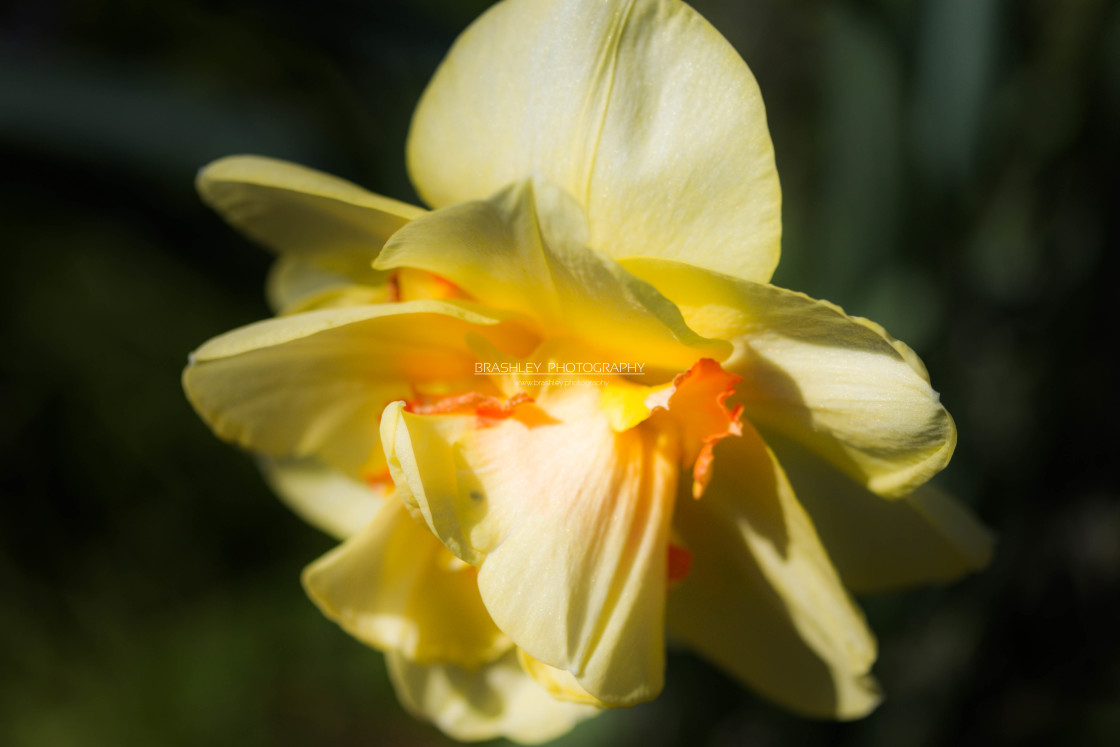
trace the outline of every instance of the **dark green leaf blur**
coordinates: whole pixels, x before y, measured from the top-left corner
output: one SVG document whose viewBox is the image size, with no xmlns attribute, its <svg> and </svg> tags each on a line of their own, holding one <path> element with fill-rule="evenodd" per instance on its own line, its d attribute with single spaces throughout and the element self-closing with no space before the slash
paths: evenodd
<svg viewBox="0 0 1120 747">
<path fill-rule="evenodd" d="M 218 441 L 191 411 L 178 384 L 187 353 L 211 336 L 268 315 L 261 288 L 269 259 L 203 207 L 192 190 L 196 169 L 223 154 L 256 153 L 288 159 L 351 179 L 379 193 L 416 202 L 404 168 L 404 143 L 412 107 L 452 39 L 488 4 L 481 0 L 16 0 L 0 8 L 0 382 L 0 744 L 24 747 L 443 745 L 447 739 L 403 713 L 391 691 L 380 655 L 351 640 L 308 603 L 297 581 L 301 567 L 333 545 L 271 498 L 249 457 Z M 1120 225 L 1120 4 L 1103 0 L 710 0 L 695 4 L 747 59 L 762 87 L 784 190 L 784 254 L 775 282 L 834 302 L 881 323 L 920 352 L 961 431 L 958 453 L 942 478 L 1001 538 L 992 568 L 955 585 L 863 600 L 882 652 L 876 669 L 888 698 L 873 716 L 850 725 L 800 720 L 766 704 L 697 659 L 673 653 L 666 692 L 653 704 L 603 715 L 565 738 L 563 745 L 935 746 L 1120 745 L 1120 483 L 1116 478 L 1120 405 L 1117 368 Z"/>
</svg>

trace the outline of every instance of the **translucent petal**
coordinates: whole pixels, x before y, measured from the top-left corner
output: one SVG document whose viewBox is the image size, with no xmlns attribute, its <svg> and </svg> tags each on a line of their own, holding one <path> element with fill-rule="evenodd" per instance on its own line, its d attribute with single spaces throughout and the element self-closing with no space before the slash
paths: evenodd
<svg viewBox="0 0 1120 747">
<path fill-rule="evenodd" d="M 816 717 L 859 718 L 879 703 L 879 690 L 868 672 L 876 656 L 876 645 L 861 613 L 845 591 L 808 518 L 795 497 L 782 470 L 754 430 L 745 424 L 743 436 L 726 438 L 716 446 L 713 479 L 700 501 L 679 501 L 674 526 L 694 555 L 688 577 L 674 586 L 669 597 L 668 625 L 670 633 L 763 695 L 795 711 Z"/>
<path fill-rule="evenodd" d="M 392 682 L 403 705 L 417 717 L 431 721 L 449 736 L 462 741 L 476 741 L 504 736 L 517 742 L 531 744 L 545 742 L 564 734 L 580 721 L 597 713 L 594 707 L 554 699 L 521 669 L 516 652 L 511 651 L 491 664 L 474 670 L 450 665 L 420 665 L 396 653 L 387 654 L 387 661 Z"/>
<path fill-rule="evenodd" d="M 660 260 L 632 260 L 623 265 L 652 284 L 679 306 L 689 325 L 705 334 L 734 342 L 737 351 L 722 367 L 743 377 L 733 401 L 743 403 L 748 419 L 803 443 L 879 495 L 893 498 L 907 495 L 947 465 L 956 444 L 955 424 L 929 383 L 926 371 L 912 351 L 871 322 L 846 315 L 839 307 L 782 288 L 739 280 L 679 263 Z"/>
<path fill-rule="evenodd" d="M 543 688 L 555 698 L 569 702 L 593 705 L 599 708 L 606 707 L 606 704 L 588 693 L 584 689 L 570 672 L 546 665 L 525 653 L 523 649 L 517 649 L 518 657 L 523 669 Z"/>
<path fill-rule="evenodd" d="M 396 652 L 417 663 L 445 663 L 473 669 L 492 661 L 512 646 L 510 640 L 494 625 L 481 601 L 476 583 L 477 569 L 453 557 L 425 527 L 411 518 L 400 501 L 392 497 L 363 530 L 306 568 L 302 580 L 309 595 L 322 611 L 354 637 L 380 650 Z"/>
<path fill-rule="evenodd" d="M 727 344 L 701 338 L 685 325 L 677 309 L 649 285 L 633 277 L 607 256 L 584 245 L 582 216 L 578 207 L 551 186 L 539 181 L 518 183 L 486 201 L 477 201 L 438 210 L 416 220 L 393 235 L 376 263 L 376 268 L 414 267 L 445 277 L 490 307 L 512 311 L 536 320 L 541 334 L 551 338 L 571 337 L 597 350 L 597 359 L 632 361 L 679 372 L 701 356 L 725 358 L 732 350 Z"/>
<path fill-rule="evenodd" d="M 968 509 L 949 495 L 928 484 L 920 487 L 912 494 L 896 501 L 884 501 L 814 454 L 791 440 L 769 435 L 766 440 L 775 450 L 801 502 L 811 517 L 846 587 L 857 593 L 891 590 L 924 583 L 949 581 L 987 566 L 993 551 L 993 536 Z"/>
<path fill-rule="evenodd" d="M 467 304 L 433 301 L 321 310 L 263 321 L 231 332 L 207 342 L 193 354 L 183 377 L 184 388 L 194 408 L 220 437 L 273 457 L 314 457 L 355 477 L 364 477 L 385 467 L 377 436 L 381 411 L 388 402 L 412 396 L 415 384 L 472 376 L 473 358 L 465 340 L 470 333 L 489 337 L 496 345 L 523 350 L 532 343 L 521 332 Z"/>
<path fill-rule="evenodd" d="M 494 620 L 529 655 L 545 664 L 569 671 L 589 694 L 612 705 L 630 705 L 654 697 L 662 687 L 664 662 L 663 618 L 669 522 L 676 485 L 678 453 L 675 444 L 662 443 L 656 430 L 640 428 L 616 434 L 599 408 L 597 390 L 570 388 L 562 391 L 544 405 L 550 420 L 541 422 L 515 416 L 491 427 L 473 428 L 464 416 L 420 416 L 405 412 L 398 406 L 386 408 L 382 430 L 388 463 L 403 497 L 407 492 L 440 540 L 466 561 L 480 564 L 479 589 Z"/>
<path fill-rule="evenodd" d="M 243 233 L 272 250 L 284 253 L 357 255 L 363 257 L 366 269 L 386 239 L 402 225 L 424 213 L 423 209 L 371 193 L 347 181 L 299 165 L 260 156 L 231 156 L 213 162 L 200 171 L 195 184 L 203 200 Z"/>
<path fill-rule="evenodd" d="M 408 143 L 409 170 L 421 196 L 435 208 L 484 197 L 536 173 L 559 185 L 583 205 L 590 221 L 590 244 L 614 257 L 653 256 L 675 258 L 757 281 L 768 281 L 780 257 L 780 190 L 762 102 L 754 77 L 729 43 L 690 7 L 676 0 L 513 0 L 495 5 L 464 32 L 434 76 L 415 113 Z"/>
<path fill-rule="evenodd" d="M 320 255 L 290 254 L 280 256 L 271 266 L 266 282 L 266 294 L 270 307 L 278 314 L 289 314 L 320 308 L 394 301 L 388 281 L 389 273 L 374 270 L 371 265 L 372 255 L 334 252 Z"/>
<path fill-rule="evenodd" d="M 265 457 L 259 460 L 259 464 L 272 489 L 293 511 L 310 524 L 339 539 L 345 539 L 357 533 L 371 521 L 385 499 L 385 484 L 371 484 L 355 480 L 337 470 L 314 459 L 273 459 Z"/>
</svg>

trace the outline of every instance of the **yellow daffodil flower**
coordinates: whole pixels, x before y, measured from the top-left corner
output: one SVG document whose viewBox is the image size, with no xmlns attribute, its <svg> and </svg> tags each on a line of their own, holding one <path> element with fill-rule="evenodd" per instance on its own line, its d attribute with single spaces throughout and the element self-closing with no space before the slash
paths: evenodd
<svg viewBox="0 0 1120 747">
<path fill-rule="evenodd" d="M 952 579 L 988 562 L 989 536 L 964 508 L 924 484 L 949 461 L 956 431 L 916 354 L 878 326 L 829 304 L 767 284 L 779 258 L 780 190 L 760 92 L 745 63 L 709 23 L 678 0 L 504 0 L 463 33 L 437 72 L 416 110 L 407 148 L 410 173 L 430 213 L 300 166 L 252 156 L 226 158 L 204 168 L 197 182 L 203 198 L 235 226 L 279 255 L 267 285 L 278 316 L 213 339 L 194 352 L 183 379 L 190 402 L 218 435 L 256 453 L 275 491 L 310 521 L 344 541 L 305 571 L 304 586 L 323 612 L 360 640 L 386 653 L 394 685 L 405 706 L 459 739 L 548 740 L 604 707 L 628 706 L 655 698 L 662 688 L 667 638 L 686 644 L 758 692 L 800 714 L 847 719 L 866 715 L 881 698 L 870 672 L 877 645 L 850 593 Z"/>
</svg>

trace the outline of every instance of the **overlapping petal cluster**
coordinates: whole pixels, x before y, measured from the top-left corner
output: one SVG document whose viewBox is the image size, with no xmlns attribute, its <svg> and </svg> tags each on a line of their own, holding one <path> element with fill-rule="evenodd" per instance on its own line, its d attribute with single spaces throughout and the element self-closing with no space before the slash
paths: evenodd
<svg viewBox="0 0 1120 747">
<path fill-rule="evenodd" d="M 459 38 L 418 105 L 408 143 L 409 172 L 431 212 L 366 192 L 350 183 L 294 165 L 246 155 L 206 166 L 197 182 L 204 199 L 240 230 L 279 254 L 267 286 L 277 317 L 219 336 L 195 351 L 183 379 L 191 403 L 218 435 L 257 453 L 275 490 L 311 522 L 344 541 L 305 571 L 305 587 L 322 610 L 357 638 L 386 653 L 395 688 L 406 706 L 462 740 L 504 735 L 527 742 L 549 739 L 604 707 L 628 706 L 656 697 L 663 684 L 666 638 L 680 640 L 760 693 L 800 713 L 846 719 L 865 715 L 880 699 L 870 672 L 876 641 L 849 594 L 951 579 L 988 561 L 989 536 L 962 507 L 924 484 L 950 460 L 956 431 L 916 354 L 876 325 L 824 302 L 767 284 L 779 257 L 780 191 L 761 98 L 746 64 L 705 20 L 678 0 L 504 0 Z"/>
</svg>

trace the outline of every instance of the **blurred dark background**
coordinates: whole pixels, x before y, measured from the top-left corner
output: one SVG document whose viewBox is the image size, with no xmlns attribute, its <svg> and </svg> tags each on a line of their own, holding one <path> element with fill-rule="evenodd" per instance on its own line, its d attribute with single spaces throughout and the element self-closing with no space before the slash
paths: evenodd
<svg viewBox="0 0 1120 747">
<path fill-rule="evenodd" d="M 177 381 L 187 353 L 210 336 L 268 315 L 261 288 L 269 259 L 201 206 L 191 183 L 198 167 L 228 153 L 257 153 L 285 158 L 343 176 L 383 194 L 414 201 L 402 151 L 412 107 L 452 39 L 489 3 L 478 0 L 160 0 L 16 0 L 0 9 L 0 240 L 5 288 L 0 297 L 0 745 L 445 745 L 438 732 L 405 716 L 394 700 L 379 655 L 360 646 L 320 616 L 299 589 L 298 571 L 334 543 L 289 514 L 266 490 L 248 458 L 216 440 L 188 408 Z M 864 600 L 882 647 L 877 671 L 889 698 L 872 717 L 849 725 L 804 721 L 769 707 L 689 655 L 672 656 L 666 693 L 652 705 L 604 716 L 576 730 L 566 745 L 1120 745 L 1120 614 L 1120 492 L 1113 467 L 1120 414 L 1116 389 L 1120 95 L 1120 4 L 1103 0 L 806 0 L 707 1 L 696 5 L 738 48 L 761 82 L 784 188 L 785 255 L 775 280 L 879 321 L 921 353 L 960 428 L 959 451 L 942 479 L 999 533 L 998 555 L 988 571 L 953 586 Z"/>
</svg>

